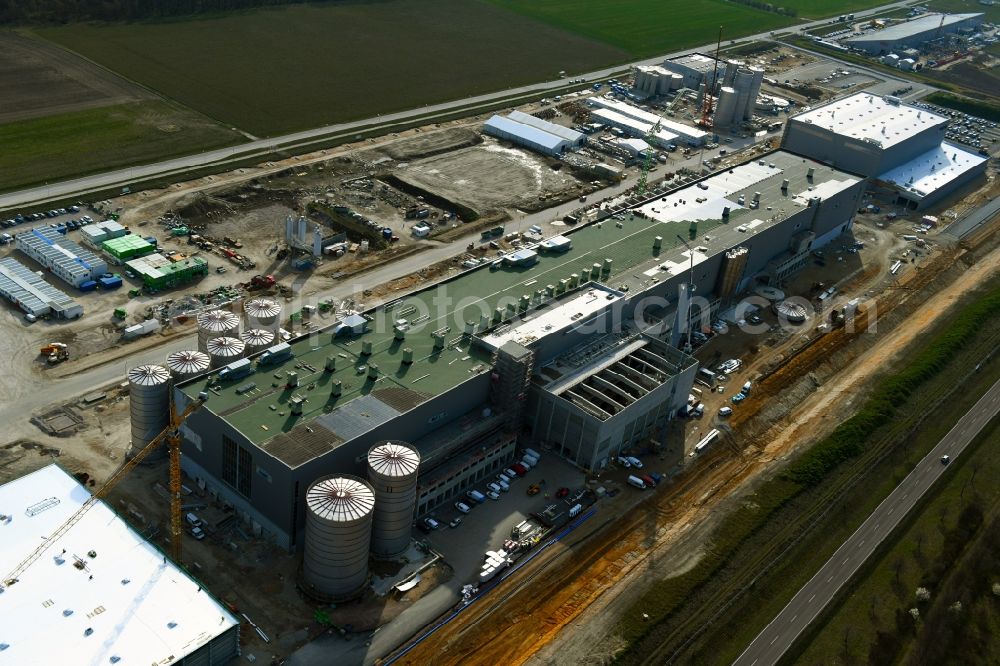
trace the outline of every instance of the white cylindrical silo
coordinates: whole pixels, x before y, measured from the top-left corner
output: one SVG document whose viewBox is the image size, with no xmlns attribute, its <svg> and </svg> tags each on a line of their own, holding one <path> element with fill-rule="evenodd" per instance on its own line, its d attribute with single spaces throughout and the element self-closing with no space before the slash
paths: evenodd
<svg viewBox="0 0 1000 666">
<path fill-rule="evenodd" d="M 240 336 L 245 345 L 245 355 L 250 356 L 256 353 L 267 349 L 275 344 L 275 334 L 270 331 L 262 329 L 250 329 L 243 332 Z"/>
<path fill-rule="evenodd" d="M 383 559 L 395 558 L 405 552 L 410 542 L 417 490 L 417 472 L 420 460 L 419 455 L 410 445 L 397 441 L 385 441 L 377 444 L 369 450 L 367 458 L 368 466 L 368 478 L 375 494 L 375 509 L 371 549 L 373 556 Z"/>
<path fill-rule="evenodd" d="M 714 124 L 718 126 L 729 126 L 733 123 L 737 113 L 737 93 L 733 88 L 725 86 L 720 89 L 720 93 L 714 119 Z"/>
<path fill-rule="evenodd" d="M 165 367 L 158 365 L 143 365 L 132 368 L 127 375 L 129 388 L 132 452 L 140 450 L 169 425 L 170 391 L 171 384 L 169 371 Z"/>
<path fill-rule="evenodd" d="M 280 326 L 281 312 L 281 305 L 276 301 L 265 298 L 256 298 L 248 301 L 244 304 L 244 311 L 248 329 L 261 329 L 276 332 Z"/>
<path fill-rule="evenodd" d="M 341 600 L 350 598 L 360 593 L 367 583 L 369 554 L 376 497 L 370 486 L 361 479 L 348 476 L 330 476 L 319 479 L 307 490 L 305 498 L 307 508 L 303 568 L 304 589 L 312 596 L 325 600 Z"/>
<path fill-rule="evenodd" d="M 218 337 L 212 339 L 207 342 L 207 352 L 210 359 L 210 368 L 215 369 L 222 367 L 239 359 L 243 356 L 245 349 L 245 345 L 241 339 L 229 337 Z"/>
<path fill-rule="evenodd" d="M 219 310 L 214 310 L 200 314 L 197 318 L 198 330 L 198 351 L 207 352 L 207 344 L 209 340 L 219 337 L 238 337 L 240 328 L 240 320 L 238 316 L 230 312 Z"/>
<path fill-rule="evenodd" d="M 206 353 L 193 350 L 182 350 L 168 355 L 167 360 L 167 367 L 175 381 L 180 381 L 197 375 L 206 372 L 210 369 L 210 358 Z"/>
</svg>

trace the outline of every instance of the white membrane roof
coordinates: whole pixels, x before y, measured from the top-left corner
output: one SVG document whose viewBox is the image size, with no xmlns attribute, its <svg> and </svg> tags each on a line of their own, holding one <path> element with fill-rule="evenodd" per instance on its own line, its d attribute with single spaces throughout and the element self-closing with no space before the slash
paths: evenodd
<svg viewBox="0 0 1000 666">
<path fill-rule="evenodd" d="M 971 152 L 952 144 L 943 143 L 935 148 L 879 176 L 880 180 L 893 183 L 901 189 L 917 195 L 922 198 L 945 186 L 962 175 L 986 162 L 988 158 Z"/>
<path fill-rule="evenodd" d="M 885 98 L 867 93 L 858 93 L 830 103 L 795 116 L 792 121 L 811 124 L 842 136 L 874 142 L 885 148 L 905 140 L 931 127 L 946 125 L 949 119 L 924 109 L 889 101 Z"/>
<path fill-rule="evenodd" d="M 14 583 L 0 592 L 0 641 L 0 666 L 46 666 L 58 664 L 173 664 L 238 624 L 237 620 L 194 581 L 136 533 L 103 502 L 97 502 L 74 526 L 44 552 Z M 50 465 L 0 487 L 0 576 L 6 577 L 43 541 L 72 516 L 90 498 L 90 493 L 57 465 Z"/>
</svg>

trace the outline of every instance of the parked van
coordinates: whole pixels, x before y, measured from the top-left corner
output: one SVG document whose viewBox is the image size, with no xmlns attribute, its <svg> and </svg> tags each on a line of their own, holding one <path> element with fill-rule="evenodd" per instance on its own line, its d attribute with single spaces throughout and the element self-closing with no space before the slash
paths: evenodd
<svg viewBox="0 0 1000 666">
<path fill-rule="evenodd" d="M 495 482 L 494 482 L 487 484 L 487 488 L 491 491 L 498 494 L 502 491 L 501 487 Z"/>
<path fill-rule="evenodd" d="M 460 501 L 455 503 L 455 508 L 460 512 L 464 514 L 468 514 L 470 510 L 470 506 Z M 485 496 L 484 499 L 485 501 Z"/>
<path fill-rule="evenodd" d="M 583 508 L 581 504 L 576 504 L 569 510 L 568 514 L 570 518 L 575 517 L 581 513 Z"/>
<path fill-rule="evenodd" d="M 528 471 L 534 467 L 534 464 L 530 458 L 525 457 L 518 463 Z"/>
<path fill-rule="evenodd" d="M 440 526 L 440 523 L 432 518 L 428 517 L 423 519 L 422 526 L 426 532 L 437 530 Z"/>
<path fill-rule="evenodd" d="M 198 528 L 202 527 L 202 521 L 193 513 L 190 512 L 185 514 L 185 520 L 190 527 L 194 528 Z"/>
<path fill-rule="evenodd" d="M 510 490 L 510 486 L 508 482 L 501 480 L 497 480 L 497 484 L 500 488 L 502 492 L 507 492 Z"/>
<path fill-rule="evenodd" d="M 536 459 L 540 459 L 540 454 L 530 448 L 525 448 L 524 451 L 525 454 L 532 457 Z"/>
<path fill-rule="evenodd" d="M 631 475 L 627 478 L 627 483 L 639 489 L 645 489 L 646 487 L 645 483 L 639 478 L 635 476 Z"/>
<path fill-rule="evenodd" d="M 643 468 L 643 463 L 637 458 L 632 456 L 628 456 L 627 459 L 631 465 L 639 469 Z"/>
<path fill-rule="evenodd" d="M 616 460 L 617 463 L 623 467 L 627 468 L 631 468 L 631 464 L 628 460 L 627 458 L 622 457 L 618 457 Z"/>
<path fill-rule="evenodd" d="M 742 392 L 745 394 L 749 394 L 752 386 L 752 382 L 750 381 L 746 381 L 742 387 Z"/>
<path fill-rule="evenodd" d="M 481 503 L 485 502 L 486 497 L 480 492 L 476 490 L 469 490 L 466 494 L 467 497 L 477 503 Z"/>
</svg>

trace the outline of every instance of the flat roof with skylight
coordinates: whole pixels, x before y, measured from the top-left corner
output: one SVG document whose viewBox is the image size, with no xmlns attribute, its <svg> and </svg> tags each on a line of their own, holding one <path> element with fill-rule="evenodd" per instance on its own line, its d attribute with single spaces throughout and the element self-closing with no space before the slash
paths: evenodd
<svg viewBox="0 0 1000 666">
<path fill-rule="evenodd" d="M 75 664 L 174 664 L 206 648 L 194 657 L 199 664 L 225 664 L 238 655 L 238 620 L 197 583 L 130 527 L 100 500 L 0 594 L 0 666 Z M 35 548 L 79 510 L 90 497 L 90 492 L 57 465 L 50 465 L 0 487 L 0 576 L 14 570 Z"/>
<path fill-rule="evenodd" d="M 944 116 L 868 93 L 857 93 L 793 117 L 789 122 L 810 124 L 841 136 L 871 142 L 884 148 L 897 144 L 930 128 L 947 125 L 948 119 Z"/>
</svg>

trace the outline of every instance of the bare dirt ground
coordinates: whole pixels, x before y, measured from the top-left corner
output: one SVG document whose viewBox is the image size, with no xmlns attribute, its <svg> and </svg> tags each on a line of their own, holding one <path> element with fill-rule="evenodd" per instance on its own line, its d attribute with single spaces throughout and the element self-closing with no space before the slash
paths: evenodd
<svg viewBox="0 0 1000 666">
<path fill-rule="evenodd" d="M 4 90 L 4 102 L 0 109 L 0 123 L 39 117 L 156 97 L 152 93 L 108 71 L 50 43 L 30 38 L 11 30 L 3 30 L 0 36 L 4 46 L 0 51 L 0 90 Z"/>
<path fill-rule="evenodd" d="M 568 191 L 574 194 L 584 185 L 565 170 L 555 171 L 545 159 L 522 150 L 504 147 L 492 139 L 486 139 L 481 146 L 463 149 L 413 162 L 398 172 L 397 177 L 403 181 L 480 212 L 493 209 L 537 207 L 539 201 L 555 200 Z"/>
<path fill-rule="evenodd" d="M 783 416 L 762 410 L 744 428 L 753 443 L 736 456 L 725 446 L 700 459 L 679 478 L 676 485 L 645 500 L 642 507 L 614 520 L 594 543 L 570 542 L 572 557 L 560 559 L 558 567 L 551 566 L 529 586 L 518 587 L 520 576 L 506 582 L 494 594 L 501 601 L 472 608 L 405 656 L 401 663 L 423 664 L 434 655 L 435 662 L 458 663 L 475 653 L 477 661 L 493 663 L 601 663 L 615 652 L 616 642 L 612 631 L 616 615 L 641 589 L 640 580 L 647 575 L 666 576 L 692 565 L 703 541 L 726 506 L 755 480 L 773 472 L 775 463 L 806 442 L 827 433 L 850 409 L 856 395 L 908 345 L 914 341 L 963 294 L 998 275 L 1000 250 L 993 250 L 961 272 L 954 263 L 969 254 L 961 248 L 949 248 L 900 279 L 898 288 L 886 290 L 878 310 L 887 314 L 899 307 L 899 314 L 890 314 L 883 323 L 896 325 L 875 344 L 858 336 L 828 334 L 831 340 L 797 356 L 769 377 L 755 395 L 770 395 L 780 387 L 791 387 L 786 396 Z M 812 370 L 821 368 L 823 390 L 797 390 L 796 382 L 809 382 Z M 926 300 L 921 290 L 931 284 L 940 289 Z M 837 368 L 832 367 L 832 353 L 841 349 Z"/>
</svg>

